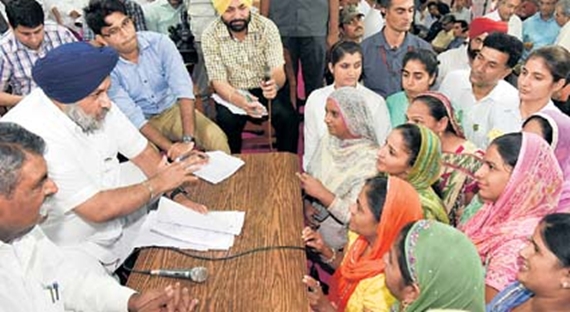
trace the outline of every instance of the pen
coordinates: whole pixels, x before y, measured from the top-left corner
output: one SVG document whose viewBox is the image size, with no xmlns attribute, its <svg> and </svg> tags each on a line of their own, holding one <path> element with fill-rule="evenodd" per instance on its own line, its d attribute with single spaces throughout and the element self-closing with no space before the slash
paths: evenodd
<svg viewBox="0 0 570 312">
<path fill-rule="evenodd" d="M 57 282 L 54 282 L 53 287 L 55 291 L 56 300 L 59 301 L 59 286 Z"/>
<path fill-rule="evenodd" d="M 53 303 L 55 303 L 55 299 L 53 290 L 52 285 L 47 285 L 49 286 L 44 287 L 49 290 L 52 302 Z"/>
</svg>

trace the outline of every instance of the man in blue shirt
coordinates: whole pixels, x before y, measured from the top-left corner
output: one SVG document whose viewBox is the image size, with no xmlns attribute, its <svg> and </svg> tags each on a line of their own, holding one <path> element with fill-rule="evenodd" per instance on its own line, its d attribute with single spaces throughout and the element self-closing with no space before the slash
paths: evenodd
<svg viewBox="0 0 570 312">
<path fill-rule="evenodd" d="M 527 19 L 523 23 L 523 40 L 524 46 L 523 59 L 526 59 L 530 52 L 544 46 L 554 44 L 560 30 L 560 27 L 555 20 L 554 13 L 557 0 L 538 0 L 539 7 L 539 11 Z"/>
<path fill-rule="evenodd" d="M 364 85 L 380 95 L 385 97 L 402 90 L 401 83 L 401 74 L 403 57 L 407 51 L 418 49 L 425 49 L 432 50 L 431 45 L 413 34 L 409 33 L 415 10 L 413 0 L 379 0 L 380 4 L 385 10 L 385 26 L 380 32 L 364 40 L 362 44 L 363 58 Z"/>
<path fill-rule="evenodd" d="M 113 48 L 119 53 L 120 59 L 111 75 L 112 83 L 109 93 L 111 98 L 146 138 L 166 153 L 172 160 L 192 149 L 194 141 L 207 150 L 220 150 L 230 153 L 226 136 L 218 126 L 194 109 L 193 85 L 182 59 L 173 42 L 166 35 L 150 32 L 136 32 L 131 19 L 126 14 L 124 5 L 118 0 L 92 1 L 85 10 L 86 20 L 90 28 L 95 32 L 97 41 Z"/>
</svg>

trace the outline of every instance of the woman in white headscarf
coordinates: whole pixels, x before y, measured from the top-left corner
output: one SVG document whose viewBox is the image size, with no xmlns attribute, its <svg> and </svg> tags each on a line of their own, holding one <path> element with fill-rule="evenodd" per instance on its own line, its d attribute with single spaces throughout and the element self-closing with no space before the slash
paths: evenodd
<svg viewBox="0 0 570 312">
<path fill-rule="evenodd" d="M 334 91 L 327 99 L 325 121 L 328 131 L 321 140 L 307 167 L 307 172 L 299 175 L 304 190 L 309 199 L 305 201 L 305 213 L 308 222 L 315 226 L 319 225 L 319 231 L 328 245 L 336 249 L 342 248 L 346 243 L 347 226 L 349 219 L 349 206 L 354 203 L 366 179 L 375 175 L 376 152 L 378 148 L 372 116 L 365 99 L 355 87 L 343 87 Z"/>
</svg>

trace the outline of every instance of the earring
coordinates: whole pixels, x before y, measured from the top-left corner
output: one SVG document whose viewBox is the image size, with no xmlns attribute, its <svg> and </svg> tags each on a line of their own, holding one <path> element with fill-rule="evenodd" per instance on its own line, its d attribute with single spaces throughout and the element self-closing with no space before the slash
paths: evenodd
<svg viewBox="0 0 570 312">
<path fill-rule="evenodd" d="M 570 288 L 570 286 L 568 282 L 562 282 L 561 285 L 563 289 L 567 289 Z"/>
</svg>

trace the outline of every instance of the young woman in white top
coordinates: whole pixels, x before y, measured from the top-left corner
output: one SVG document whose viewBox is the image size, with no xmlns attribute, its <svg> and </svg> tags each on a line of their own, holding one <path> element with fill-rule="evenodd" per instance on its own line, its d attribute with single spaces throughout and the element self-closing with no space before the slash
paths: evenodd
<svg viewBox="0 0 570 312">
<path fill-rule="evenodd" d="M 379 95 L 360 84 L 359 82 L 362 72 L 362 65 L 363 55 L 359 44 L 353 42 L 341 41 L 334 45 L 331 49 L 328 66 L 334 77 L 334 82 L 330 85 L 313 91 L 309 96 L 305 105 L 304 120 L 304 145 L 303 166 L 306 170 L 307 165 L 311 160 L 320 140 L 327 130 L 324 120 L 326 100 L 335 89 L 348 86 L 356 88 L 365 99 L 373 118 L 376 137 L 379 144 L 383 144 L 391 129 L 389 114 L 384 99 Z"/>
</svg>

